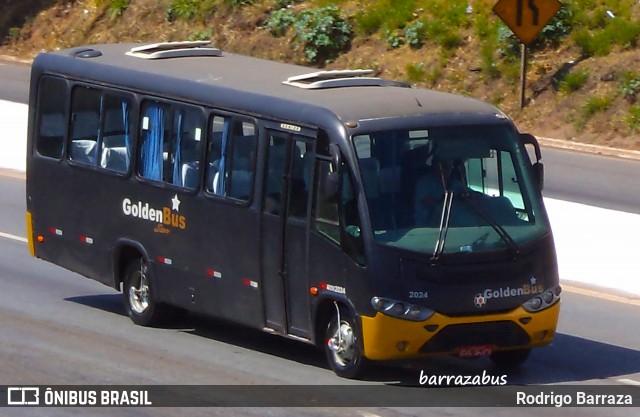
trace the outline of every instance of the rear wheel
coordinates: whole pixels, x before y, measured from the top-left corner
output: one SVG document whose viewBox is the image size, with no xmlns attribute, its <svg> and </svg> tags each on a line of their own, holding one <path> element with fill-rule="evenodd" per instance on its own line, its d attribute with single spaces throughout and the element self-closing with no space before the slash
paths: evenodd
<svg viewBox="0 0 640 417">
<path fill-rule="evenodd" d="M 497 351 L 492 353 L 490 357 L 493 362 L 498 366 L 504 368 L 514 368 L 519 366 L 526 361 L 530 354 L 531 350 L 530 347 L 526 349 L 519 349 L 503 351 Z"/>
<path fill-rule="evenodd" d="M 324 343 L 324 350 L 330 366 L 338 376 L 351 379 L 357 379 L 363 375 L 369 365 L 369 361 L 364 357 L 361 336 L 355 317 L 352 313 L 345 309 L 336 307 L 336 309 L 328 323 L 326 329 Z"/>
<path fill-rule="evenodd" d="M 145 326 L 151 326 L 156 325 L 167 319 L 169 314 L 169 307 L 165 305 L 158 303 L 152 290 L 151 275 L 146 262 L 141 258 L 130 263 L 125 271 L 123 292 L 125 308 L 127 314 L 135 324 Z"/>
</svg>

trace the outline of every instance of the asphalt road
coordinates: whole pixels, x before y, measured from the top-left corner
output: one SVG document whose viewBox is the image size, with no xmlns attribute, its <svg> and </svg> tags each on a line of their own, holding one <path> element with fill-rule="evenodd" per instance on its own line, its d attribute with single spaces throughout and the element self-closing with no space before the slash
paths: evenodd
<svg viewBox="0 0 640 417">
<path fill-rule="evenodd" d="M 218 321 L 210 321 L 188 315 L 167 328 L 143 328 L 135 326 L 125 315 L 120 294 L 100 284 L 30 257 L 24 242 L 0 236 L 0 385 L 53 384 L 202 384 L 349 385 L 355 383 L 338 378 L 326 367 L 322 355 L 310 346 Z M 637 332 L 640 304 L 565 292 L 558 335 L 552 346 L 534 351 L 529 361 L 518 372 L 506 374 L 508 384 L 545 384 L 618 385 L 640 380 L 640 336 Z M 638 185 L 632 184 L 633 172 L 638 172 L 637 164 L 619 160 L 547 150 L 547 196 L 635 212 L 634 202 L 640 201 Z M 58 409 L 44 408 L 0 409 L 0 416 L 66 416 L 70 415 L 139 416 L 186 416 L 190 415 L 287 416 L 475 416 L 479 410 L 471 408 L 402 408 L 388 407 L 313 408 L 105 409 Z M 468 361 L 445 358 L 379 366 L 362 384 L 379 386 L 417 383 L 421 372 L 431 375 L 478 375 L 484 372 L 499 373 L 487 359 Z M 24 237 L 24 180 L 0 174 L 0 232 Z M 572 409 L 570 416 L 640 416 L 638 409 L 598 409 Z M 0 65 L 0 81 L 11 75 L 18 84 L 27 80 L 26 70 Z M 25 101 L 24 89 L 4 91 L 5 85 L 0 83 L 0 98 Z M 556 410 L 527 408 L 526 415 L 547 416 Z M 436 395 L 455 400 L 460 392 L 441 388 Z M 515 410 L 502 408 L 490 411 L 495 416 L 511 416 Z M 486 393 L 474 389 L 463 392 L 465 396 L 479 399 Z M 510 403 L 507 393 L 497 393 L 496 402 Z"/>
</svg>

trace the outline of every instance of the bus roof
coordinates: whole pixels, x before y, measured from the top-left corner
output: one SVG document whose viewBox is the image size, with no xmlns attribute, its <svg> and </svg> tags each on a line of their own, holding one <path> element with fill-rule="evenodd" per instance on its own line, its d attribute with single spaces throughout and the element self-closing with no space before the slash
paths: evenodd
<svg viewBox="0 0 640 417">
<path fill-rule="evenodd" d="M 389 82 L 373 85 L 367 81 L 349 83 L 333 88 L 310 89 L 283 82 L 290 78 L 319 71 L 312 68 L 275 62 L 226 52 L 208 53 L 203 56 L 190 56 L 186 54 L 164 59 L 144 59 L 131 52 L 132 48 L 140 48 L 143 44 L 107 44 L 76 48 L 38 55 L 33 65 L 35 75 L 44 72 L 66 74 L 80 79 L 114 85 L 119 85 L 136 90 L 211 104 L 217 107 L 243 111 L 312 124 L 321 123 L 323 117 L 346 122 L 429 115 L 490 117 L 495 121 L 496 114 L 503 115 L 495 106 L 474 99 L 426 89 L 408 88 L 400 83 Z M 359 76 L 366 73 L 355 72 Z"/>
</svg>

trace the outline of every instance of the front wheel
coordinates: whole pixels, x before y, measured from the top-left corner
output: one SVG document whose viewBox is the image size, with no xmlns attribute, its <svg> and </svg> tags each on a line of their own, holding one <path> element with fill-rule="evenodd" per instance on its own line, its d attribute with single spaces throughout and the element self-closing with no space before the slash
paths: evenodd
<svg viewBox="0 0 640 417">
<path fill-rule="evenodd" d="M 151 326 L 156 325 L 167 319 L 168 307 L 158 303 L 152 290 L 151 279 L 151 274 L 145 261 L 140 259 L 130 263 L 125 271 L 123 292 L 125 308 L 127 314 L 135 324 L 145 326 Z"/>
<path fill-rule="evenodd" d="M 492 353 L 490 357 L 493 362 L 499 367 L 504 368 L 515 368 L 519 366 L 526 361 L 529 356 L 531 349 L 527 348 L 525 349 L 519 349 L 503 351 L 497 351 Z"/>
<path fill-rule="evenodd" d="M 329 321 L 325 332 L 324 347 L 325 353 L 331 368 L 338 376 L 350 379 L 357 379 L 363 375 L 369 365 L 369 361 L 364 357 L 361 337 L 356 320 L 353 314 L 346 309 L 336 306 L 336 310 Z"/>
</svg>

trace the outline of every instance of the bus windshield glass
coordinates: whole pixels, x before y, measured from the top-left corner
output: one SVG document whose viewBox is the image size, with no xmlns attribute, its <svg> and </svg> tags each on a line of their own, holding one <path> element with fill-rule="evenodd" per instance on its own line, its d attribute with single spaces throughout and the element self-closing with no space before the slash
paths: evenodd
<svg viewBox="0 0 640 417">
<path fill-rule="evenodd" d="M 506 126 L 455 126 L 426 128 L 422 130 L 400 130 L 375 132 L 353 136 L 353 143 L 357 153 L 363 186 L 367 198 L 370 221 L 375 240 L 382 244 L 428 254 L 434 259 L 442 255 L 502 251 L 518 252 L 522 245 L 546 235 L 549 231 L 548 221 L 541 207 L 540 196 L 533 178 L 526 166 L 530 162 L 514 131 Z"/>
</svg>

